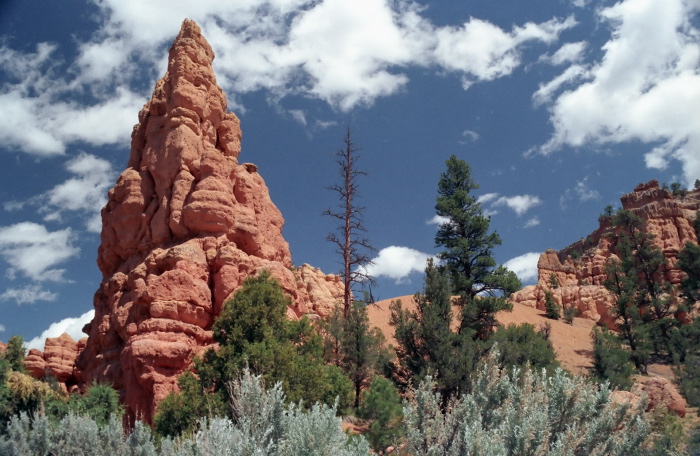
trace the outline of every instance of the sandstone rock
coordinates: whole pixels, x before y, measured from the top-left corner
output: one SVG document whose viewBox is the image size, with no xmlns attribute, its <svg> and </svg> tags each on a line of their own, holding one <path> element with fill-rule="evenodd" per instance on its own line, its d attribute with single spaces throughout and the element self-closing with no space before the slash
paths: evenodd
<svg viewBox="0 0 700 456">
<path fill-rule="evenodd" d="M 81 372 L 75 369 L 75 362 L 79 355 L 85 347 L 86 340 L 82 339 L 78 342 L 74 341 L 68 334 L 64 333 L 56 338 L 47 338 L 45 342 L 44 353 L 36 349 L 30 349 L 25 359 L 25 368 L 28 373 L 36 378 L 43 378 L 47 376 L 52 376 L 64 387 L 69 388 L 79 382 L 81 377 Z"/>
<path fill-rule="evenodd" d="M 168 70 L 139 114 L 139 122 L 133 129 L 129 164 L 108 194 L 108 201 L 102 212 L 103 227 L 97 261 L 104 278 L 94 297 L 95 318 L 83 329 L 90 336 L 75 366 L 85 384 L 95 381 L 109 383 L 118 389 L 130 415 L 150 421 L 160 401 L 176 387 L 177 378 L 190 364 L 193 358 L 214 345 L 211 328 L 223 305 L 249 276 L 268 269 L 294 301 L 289 316 L 327 315 L 343 293 L 343 285 L 337 276 L 328 276 L 307 265 L 293 270 L 289 247 L 282 235 L 283 219 L 255 165 L 237 163 L 241 148 L 241 130 L 237 116 L 226 111 L 226 97 L 218 86 L 211 64 L 215 55 L 195 23 L 186 19 L 170 50 Z M 67 373 L 53 357 L 51 362 L 44 353 L 48 368 Z M 34 371 L 43 368 L 37 357 Z"/>
<path fill-rule="evenodd" d="M 609 312 L 614 299 L 603 286 L 605 278 L 605 265 L 612 258 L 616 258 L 615 244 L 605 235 L 612 230 L 609 218 L 601 216 L 599 228 L 587 237 L 559 251 L 549 249 L 540 256 L 538 263 L 538 285 L 525 287 L 511 296 L 513 302 L 545 310 L 545 291 L 550 291 L 556 302 L 564 308 L 575 307 L 580 316 L 614 328 L 615 320 Z M 700 207 L 700 190 L 689 191 L 684 198 L 674 197 L 670 191 L 660 188 L 656 180 L 636 186 L 634 192 L 621 196 L 622 207 L 644 219 L 647 231 L 655 236 L 655 242 L 661 249 L 666 259 L 665 278 L 676 285 L 685 277 L 675 266 L 678 253 L 686 242 L 698 243 L 693 227 L 696 212 Z M 550 286 L 551 277 L 555 277 L 559 286 L 555 288 Z M 578 252 L 580 258 L 574 258 L 574 252 Z"/>
<path fill-rule="evenodd" d="M 659 376 L 654 376 L 650 377 L 638 377 L 635 381 L 630 393 L 634 395 L 641 396 L 646 395 L 648 403 L 647 407 L 647 411 L 664 406 L 671 412 L 681 417 L 685 417 L 687 404 L 674 385 L 670 380 Z"/>
</svg>

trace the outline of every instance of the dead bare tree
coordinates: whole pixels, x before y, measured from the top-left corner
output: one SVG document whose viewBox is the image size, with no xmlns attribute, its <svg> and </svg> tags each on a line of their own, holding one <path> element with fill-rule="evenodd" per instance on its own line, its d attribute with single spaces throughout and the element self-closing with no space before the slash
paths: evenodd
<svg viewBox="0 0 700 456">
<path fill-rule="evenodd" d="M 359 150 L 353 142 L 351 136 L 351 130 L 348 126 L 344 141 L 344 145 L 335 155 L 337 164 L 339 165 L 340 183 L 326 188 L 338 194 L 339 204 L 335 210 L 327 209 L 324 214 L 336 219 L 338 223 L 336 230 L 327 236 L 327 240 L 335 244 L 337 248 L 336 252 L 342 255 L 343 265 L 342 275 L 345 287 L 343 307 L 343 312 L 346 317 L 352 303 L 352 288 L 354 284 L 366 283 L 375 284 L 374 279 L 367 273 L 366 266 L 373 264 L 368 253 L 376 251 L 371 245 L 368 239 L 362 236 L 367 231 L 364 225 L 363 207 L 357 206 L 355 201 L 358 197 L 358 179 L 368 174 L 358 169 L 357 164 L 360 157 Z"/>
</svg>

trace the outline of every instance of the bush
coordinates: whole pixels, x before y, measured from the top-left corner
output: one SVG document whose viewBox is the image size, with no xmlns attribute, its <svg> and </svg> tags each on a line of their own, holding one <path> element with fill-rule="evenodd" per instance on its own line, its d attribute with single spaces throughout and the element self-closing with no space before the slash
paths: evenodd
<svg viewBox="0 0 700 456">
<path fill-rule="evenodd" d="M 235 421 L 225 418 L 201 419 L 198 426 L 199 430 L 190 437 L 163 438 L 159 450 L 149 428 L 139 421 L 129 436 L 125 433 L 120 419 L 113 415 L 107 425 L 98 425 L 92 418 L 71 414 L 67 415 L 55 426 L 42 414 L 31 419 L 26 413 L 13 418 L 7 428 L 7 435 L 0 437 L 0 454 L 11 456 L 60 456 L 77 455 L 104 456 L 184 456 L 217 455 L 322 456 L 329 455 L 350 456 L 369 455 L 369 446 L 363 437 L 350 438 L 342 431 L 340 419 L 336 417 L 335 408 L 316 403 L 307 411 L 295 405 L 285 406 L 286 399 L 279 383 L 269 390 L 265 390 L 261 377 L 252 375 L 246 369 L 240 379 L 231 384 L 231 406 Z"/>
<path fill-rule="evenodd" d="M 631 377 L 635 371 L 634 366 L 631 362 L 629 352 L 623 348 L 620 341 L 616 336 L 606 329 L 600 329 L 596 327 L 591 336 L 593 340 L 593 365 L 591 369 L 593 376 L 600 381 L 608 381 L 613 388 L 627 390 L 632 386 L 632 381 Z"/>
<path fill-rule="evenodd" d="M 556 355 L 551 343 L 530 324 L 523 324 L 519 325 L 511 324 L 506 327 L 500 327 L 487 342 L 498 352 L 497 359 L 500 366 L 507 369 L 529 365 L 535 370 L 547 369 L 553 371 L 559 364 L 556 359 Z"/>
<path fill-rule="evenodd" d="M 578 309 L 572 306 L 565 308 L 563 314 L 563 318 L 566 323 L 572 325 L 574 320 L 574 318 L 578 316 Z"/>
<path fill-rule="evenodd" d="M 380 376 L 376 376 L 370 385 L 369 389 L 363 392 L 361 405 L 358 411 L 358 416 L 363 419 L 371 421 L 370 427 L 365 435 L 376 452 L 384 451 L 389 446 L 396 443 L 402 432 L 401 428 L 403 415 L 400 397 L 397 390 L 390 381 Z"/>
<path fill-rule="evenodd" d="M 476 374 L 473 392 L 451 402 L 446 409 L 439 407 L 442 399 L 439 393 L 433 392 L 434 383 L 430 376 L 413 392 L 413 399 L 404 405 L 406 448 L 411 455 L 515 455 L 536 454 L 559 455 L 599 455 L 620 456 L 634 454 L 649 433 L 649 425 L 644 415 L 644 404 L 639 404 L 637 408 L 612 403 L 608 386 L 592 384 L 580 377 L 571 377 L 559 368 L 551 377 L 543 373 L 534 372 L 528 368 L 507 370 L 498 368 L 497 355 L 492 353 Z"/>
</svg>

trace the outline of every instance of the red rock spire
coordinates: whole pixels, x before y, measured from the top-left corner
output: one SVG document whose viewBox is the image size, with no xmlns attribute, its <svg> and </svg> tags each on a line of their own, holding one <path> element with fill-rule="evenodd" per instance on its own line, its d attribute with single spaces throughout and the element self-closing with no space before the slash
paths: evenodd
<svg viewBox="0 0 700 456">
<path fill-rule="evenodd" d="M 268 190 L 253 164 L 237 164 L 242 136 L 237 116 L 226 112 L 226 97 L 216 81 L 212 67 L 213 51 L 194 22 L 186 19 L 170 50 L 168 70 L 139 114 L 139 123 L 134 127 L 129 165 L 119 177 L 102 212 L 103 227 L 97 261 L 104 278 L 94 297 L 95 317 L 85 329 L 90 338 L 76 365 L 86 384 L 96 381 L 111 383 L 120 390 L 128 410 L 135 417 L 150 420 L 160 400 L 176 387 L 177 376 L 190 365 L 192 358 L 213 344 L 211 326 L 222 305 L 249 275 L 268 269 L 295 301 L 290 317 L 312 312 L 325 315 L 342 294 L 342 285 L 336 276 L 328 276 L 305 265 L 293 274 L 289 248 L 282 235 L 283 217 L 270 199 Z"/>
</svg>

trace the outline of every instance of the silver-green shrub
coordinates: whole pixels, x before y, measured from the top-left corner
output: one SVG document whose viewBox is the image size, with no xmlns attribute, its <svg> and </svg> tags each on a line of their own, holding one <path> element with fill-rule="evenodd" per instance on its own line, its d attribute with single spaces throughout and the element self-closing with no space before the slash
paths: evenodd
<svg viewBox="0 0 700 456">
<path fill-rule="evenodd" d="M 649 432 L 649 424 L 643 414 L 643 403 L 634 408 L 612 402 L 609 388 L 591 383 L 580 377 L 571 377 L 558 368 L 552 376 L 527 369 L 500 370 L 496 361 L 496 355 L 492 354 L 487 358 L 475 377 L 472 393 L 450 403 L 446 410 L 441 410 L 441 396 L 433 391 L 433 380 L 429 376 L 413 393 L 413 400 L 404 403 L 405 434 L 407 439 L 405 453 L 430 456 L 475 455 L 491 456 L 524 455 L 578 456 L 582 455 L 619 456 L 635 454 Z"/>
</svg>

